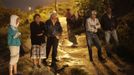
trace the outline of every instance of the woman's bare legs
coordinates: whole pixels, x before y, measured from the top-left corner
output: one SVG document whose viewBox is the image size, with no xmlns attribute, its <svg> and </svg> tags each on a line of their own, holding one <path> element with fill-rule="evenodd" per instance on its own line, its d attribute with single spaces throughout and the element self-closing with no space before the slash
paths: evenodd
<svg viewBox="0 0 134 75">
<path fill-rule="evenodd" d="M 40 58 L 36 60 L 39 62 L 37 64 L 40 69 L 41 67 L 41 59 Z"/>
<path fill-rule="evenodd" d="M 14 70 L 14 74 L 17 74 L 17 64 L 16 64 L 13 66 Z"/>
<path fill-rule="evenodd" d="M 37 66 L 37 60 L 35 59 L 33 59 L 33 62 L 34 66 Z"/>
<path fill-rule="evenodd" d="M 9 68 L 9 75 L 13 75 L 13 65 L 10 65 Z"/>
</svg>

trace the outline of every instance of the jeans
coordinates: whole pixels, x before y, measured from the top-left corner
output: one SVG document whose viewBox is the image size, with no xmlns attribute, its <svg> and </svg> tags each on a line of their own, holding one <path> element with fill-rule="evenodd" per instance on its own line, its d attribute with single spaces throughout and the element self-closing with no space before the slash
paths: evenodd
<svg viewBox="0 0 134 75">
<path fill-rule="evenodd" d="M 116 43 L 117 46 L 119 43 L 119 42 L 116 30 L 115 29 L 111 31 L 105 31 L 105 35 L 106 45 L 106 51 L 108 56 L 112 55 L 111 54 L 109 47 L 110 43 L 111 36 L 112 36 Z"/>
<path fill-rule="evenodd" d="M 91 61 L 92 57 L 92 45 L 95 45 L 98 50 L 98 57 L 101 57 L 102 56 L 102 52 L 101 45 L 100 41 L 96 33 L 87 32 L 87 35 L 88 47 L 90 58 Z"/>
</svg>

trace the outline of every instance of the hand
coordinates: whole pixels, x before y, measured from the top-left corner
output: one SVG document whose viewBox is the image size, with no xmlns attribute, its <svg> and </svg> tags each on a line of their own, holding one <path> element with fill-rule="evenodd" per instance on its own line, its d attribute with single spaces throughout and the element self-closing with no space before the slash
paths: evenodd
<svg viewBox="0 0 134 75">
<path fill-rule="evenodd" d="M 99 25 L 99 23 L 95 24 L 98 25 Z"/>
<path fill-rule="evenodd" d="M 115 29 L 113 28 L 112 26 L 111 31 Z"/>
<path fill-rule="evenodd" d="M 102 32 L 103 31 L 100 27 L 98 30 L 98 32 Z"/>
<path fill-rule="evenodd" d="M 42 33 L 38 34 L 36 35 L 38 36 L 42 36 L 44 34 Z"/>
<path fill-rule="evenodd" d="M 21 34 L 20 32 L 17 32 L 13 38 L 14 38 L 14 39 L 19 37 Z"/>
<path fill-rule="evenodd" d="M 22 34 L 20 32 L 16 32 L 18 33 L 16 34 L 20 36 Z"/>
<path fill-rule="evenodd" d="M 59 39 L 61 38 L 61 35 L 56 35 L 56 38 Z"/>
</svg>

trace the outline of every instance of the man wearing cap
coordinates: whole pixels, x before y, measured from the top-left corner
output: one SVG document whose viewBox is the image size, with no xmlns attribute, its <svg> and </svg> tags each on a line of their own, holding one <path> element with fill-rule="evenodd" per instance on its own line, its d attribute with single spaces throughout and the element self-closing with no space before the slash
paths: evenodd
<svg viewBox="0 0 134 75">
<path fill-rule="evenodd" d="M 104 57 L 103 59 L 102 54 L 101 44 L 99 39 L 97 35 L 98 29 L 102 28 L 101 27 L 99 20 L 96 18 L 97 13 L 94 9 L 91 13 L 91 17 L 86 20 L 86 30 L 88 42 L 88 47 L 90 59 L 90 61 L 93 61 L 92 54 L 92 49 L 93 43 L 95 45 L 98 50 L 98 58 L 100 61 L 104 61 Z"/>
</svg>

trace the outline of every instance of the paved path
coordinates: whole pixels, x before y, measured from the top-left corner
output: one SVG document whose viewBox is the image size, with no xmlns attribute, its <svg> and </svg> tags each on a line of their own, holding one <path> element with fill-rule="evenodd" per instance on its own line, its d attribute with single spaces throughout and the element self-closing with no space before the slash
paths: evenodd
<svg viewBox="0 0 134 75">
<path fill-rule="evenodd" d="M 126 63 L 121 60 L 120 59 L 116 54 L 113 54 L 114 59 L 108 59 L 106 55 L 104 48 L 103 50 L 103 54 L 107 62 L 105 63 L 101 63 L 98 59 L 97 54 L 97 50 L 94 46 L 93 49 L 93 53 L 94 63 L 90 62 L 89 59 L 88 50 L 86 44 L 85 34 L 80 34 L 82 35 L 77 36 L 78 43 L 78 47 L 76 48 L 71 48 L 70 45 L 71 47 L 71 42 L 68 41 L 67 36 L 66 20 L 65 17 L 61 17 L 60 20 L 64 31 L 63 34 L 63 38 L 59 41 L 61 41 L 60 44 L 58 51 L 59 51 L 58 57 L 60 61 L 59 63 L 61 63 L 63 65 L 67 64 L 70 66 L 68 67 L 74 68 L 76 67 L 80 69 L 84 69 L 84 71 L 88 73 L 90 75 L 126 75 L 124 71 L 128 69 L 129 67 L 130 69 L 130 66 L 126 64 Z"/>
<path fill-rule="evenodd" d="M 84 38 L 86 38 L 85 34 L 80 34 L 82 35 L 77 36 L 78 43 L 78 47 L 76 48 L 74 48 L 70 47 L 72 43 L 68 41 L 67 30 L 66 21 L 65 17 L 60 17 L 59 19 L 61 23 L 63 30 L 63 35 L 61 39 L 60 40 L 59 46 L 58 49 L 58 56 L 59 62 L 57 64 L 60 69 L 63 65 L 67 65 L 70 67 L 67 67 L 63 73 L 60 74 L 63 75 L 70 75 L 72 69 L 78 69 L 79 71 L 83 71 L 85 73 L 89 75 L 127 75 L 125 71 L 131 68 L 131 66 L 126 64 L 126 63 L 121 60 L 116 54 L 113 54 L 114 59 L 108 59 L 106 55 L 104 48 L 103 50 L 103 54 L 107 62 L 105 63 L 101 63 L 98 59 L 97 54 L 97 50 L 94 46 L 93 49 L 93 53 L 94 63 L 90 62 L 89 58 L 88 51 L 86 44 L 86 39 Z M 27 45 L 30 49 L 30 42 L 29 42 L 30 40 L 28 39 Z M 51 62 L 50 60 L 49 62 Z"/>
</svg>

